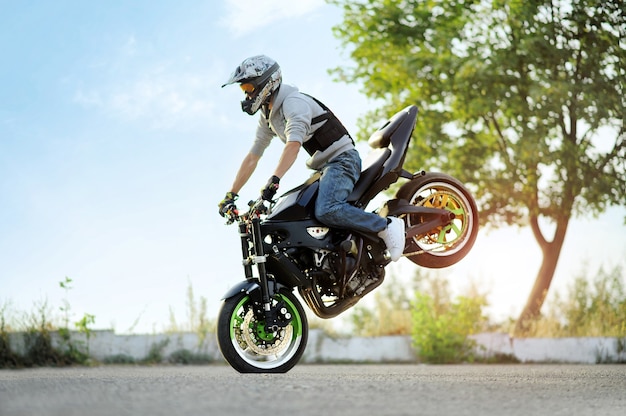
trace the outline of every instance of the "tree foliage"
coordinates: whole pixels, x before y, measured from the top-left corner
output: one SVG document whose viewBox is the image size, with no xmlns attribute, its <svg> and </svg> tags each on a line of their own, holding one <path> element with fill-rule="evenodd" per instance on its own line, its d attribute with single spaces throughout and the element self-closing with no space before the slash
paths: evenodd
<svg viewBox="0 0 626 416">
<path fill-rule="evenodd" d="M 446 171 L 471 185 L 481 208 L 481 221 L 494 225 L 530 225 L 543 254 L 543 262 L 520 322 L 537 317 L 553 276 L 570 218 L 579 214 L 596 215 L 611 205 L 624 205 L 626 200 L 626 131 L 624 120 L 626 113 L 626 12 L 622 0 L 428 0 L 330 0 L 343 8 L 344 21 L 333 29 L 356 65 L 333 70 L 340 81 L 361 83 L 365 95 L 384 103 L 365 117 L 365 131 L 371 131 L 372 124 L 410 104 L 418 104 L 420 112 L 406 168 L 416 170 L 424 168 Z"/>
</svg>

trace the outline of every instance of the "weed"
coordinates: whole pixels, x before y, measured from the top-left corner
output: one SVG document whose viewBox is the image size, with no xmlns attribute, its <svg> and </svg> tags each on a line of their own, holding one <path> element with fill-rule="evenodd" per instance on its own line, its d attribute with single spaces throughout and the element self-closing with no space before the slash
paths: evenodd
<svg viewBox="0 0 626 416">
<path fill-rule="evenodd" d="M 167 338 L 159 342 L 152 344 L 149 352 L 147 356 L 140 363 L 147 364 L 158 364 L 164 362 L 163 352 L 169 343 L 171 339 Z"/>
<path fill-rule="evenodd" d="M 86 345 L 86 355 L 89 356 L 89 343 L 92 333 L 93 335 L 93 330 L 88 326 L 95 323 L 95 316 L 87 313 L 85 313 L 81 319 L 75 323 L 75 327 L 77 328 L 78 332 L 84 334 L 87 340 Z"/>
<path fill-rule="evenodd" d="M 26 323 L 23 330 L 15 333 L 15 337 L 20 336 L 23 343 L 23 355 L 15 353 L 11 347 L 11 340 L 6 322 L 6 303 L 0 310 L 0 368 L 16 368 L 38 366 L 63 366 L 75 364 L 87 364 L 90 360 L 88 342 L 86 348 L 82 342 L 73 340 L 69 326 L 71 308 L 67 297 L 67 293 L 71 288 L 72 279 L 66 277 L 59 284 L 66 294 L 60 309 L 63 314 L 62 319 L 62 327 L 56 328 L 50 320 L 51 310 L 46 300 L 35 304 L 35 312 L 26 316 Z M 95 319 L 93 315 L 85 314 L 83 318 L 74 324 L 78 330 L 86 335 L 88 341 L 91 334 L 89 326 Z M 58 336 L 58 342 L 55 342 L 55 331 Z"/>
<path fill-rule="evenodd" d="M 0 309 L 0 368 L 20 368 L 23 364 L 21 358 L 12 351 L 10 338 L 6 322 L 6 311 L 8 306 L 5 302 Z"/>
<path fill-rule="evenodd" d="M 109 356 L 103 359 L 103 363 L 106 364 L 134 364 L 137 362 L 135 358 L 131 356 L 124 354 L 117 354 L 115 355 Z"/>
<path fill-rule="evenodd" d="M 213 359 L 209 354 L 195 353 L 187 349 L 181 349 L 173 352 L 168 358 L 168 362 L 175 364 L 183 364 L 187 365 L 190 364 L 194 365 L 203 364 L 208 364 L 213 362 Z"/>
<path fill-rule="evenodd" d="M 62 366 L 71 364 L 71 356 L 65 354 L 54 348 L 52 341 L 51 332 L 53 328 L 52 324 L 48 321 L 49 311 L 47 301 L 44 301 L 37 306 L 35 313 L 30 315 L 30 324 L 23 336 L 25 350 L 24 361 L 24 366 Z"/>
<path fill-rule="evenodd" d="M 215 332 L 215 320 L 208 318 L 207 305 L 207 299 L 201 296 L 196 300 L 191 283 L 188 283 L 186 295 L 187 299 L 186 303 L 187 309 L 187 323 L 182 325 L 177 323 L 177 321 L 173 310 L 170 306 L 170 326 L 166 328 L 166 332 L 171 334 L 186 331 L 194 332 L 198 338 L 198 348 L 201 348 L 207 340 L 208 335 Z"/>
<path fill-rule="evenodd" d="M 553 338 L 566 337 L 613 337 L 622 338 L 626 337 L 626 291 L 624 273 L 621 267 L 615 267 L 608 272 L 601 266 L 597 272 L 590 275 L 584 268 L 567 288 L 564 295 L 558 292 L 554 293 L 553 300 L 545 304 L 545 311 L 539 319 L 530 323 L 527 337 L 549 337 Z M 503 330 L 510 331 L 515 322 L 511 321 Z"/>
</svg>

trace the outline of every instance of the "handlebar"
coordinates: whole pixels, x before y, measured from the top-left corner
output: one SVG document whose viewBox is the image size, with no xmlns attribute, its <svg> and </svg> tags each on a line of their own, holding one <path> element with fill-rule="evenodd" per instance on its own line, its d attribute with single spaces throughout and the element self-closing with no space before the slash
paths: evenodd
<svg viewBox="0 0 626 416">
<path fill-rule="evenodd" d="M 264 214 L 268 213 L 268 208 L 265 204 L 265 200 L 262 198 L 260 198 L 255 201 L 249 201 L 248 206 L 250 207 L 249 210 L 245 215 L 249 216 L 254 215 L 258 216 Z"/>
<path fill-rule="evenodd" d="M 249 210 L 241 215 L 239 215 L 239 212 L 234 210 L 226 213 L 227 221 L 227 225 L 237 222 L 247 221 L 252 219 L 257 218 L 268 213 L 269 209 L 265 204 L 265 200 L 260 197 L 256 200 L 252 200 L 248 202 Z"/>
</svg>

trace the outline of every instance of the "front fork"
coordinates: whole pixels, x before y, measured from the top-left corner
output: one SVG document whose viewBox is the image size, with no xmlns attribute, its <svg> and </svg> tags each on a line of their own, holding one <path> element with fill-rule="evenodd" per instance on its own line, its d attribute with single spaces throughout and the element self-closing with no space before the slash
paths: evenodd
<svg viewBox="0 0 626 416">
<path fill-rule="evenodd" d="M 268 275 L 266 269 L 266 257 L 264 251 L 260 222 L 260 218 L 252 218 L 250 230 L 244 222 L 240 222 L 239 227 L 242 249 L 244 272 L 248 282 L 255 280 L 253 276 L 253 265 L 257 265 L 261 305 L 267 331 L 276 331 L 280 327 L 285 327 L 292 318 L 280 301 L 276 308 L 272 308 L 271 303 L 273 293 L 270 292 Z M 278 286 L 274 285 L 274 291 L 278 290 Z"/>
</svg>

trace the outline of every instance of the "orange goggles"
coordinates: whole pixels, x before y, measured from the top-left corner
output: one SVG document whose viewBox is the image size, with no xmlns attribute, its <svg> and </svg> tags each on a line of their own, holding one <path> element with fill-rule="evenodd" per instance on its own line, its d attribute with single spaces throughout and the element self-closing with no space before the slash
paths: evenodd
<svg viewBox="0 0 626 416">
<path fill-rule="evenodd" d="M 244 84 L 240 84 L 241 89 L 247 94 L 249 95 L 253 93 L 255 91 L 255 87 L 250 83 L 242 83 Z"/>
</svg>

